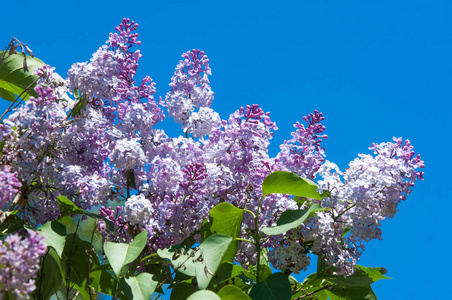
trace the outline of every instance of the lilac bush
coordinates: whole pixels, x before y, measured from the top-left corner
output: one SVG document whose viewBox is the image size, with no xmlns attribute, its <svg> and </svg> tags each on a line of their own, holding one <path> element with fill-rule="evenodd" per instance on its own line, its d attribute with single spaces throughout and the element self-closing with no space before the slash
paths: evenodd
<svg viewBox="0 0 452 300">
<path fill-rule="evenodd" d="M 18 214 L 29 224 L 37 225 L 60 218 L 59 196 L 66 196 L 80 209 L 89 210 L 100 206 L 98 226 L 104 241 L 132 242 L 136 232 L 146 231 L 148 240 L 145 250 L 151 257 L 159 250 L 178 244 L 191 237 L 197 244 L 204 242 L 201 233 L 204 220 L 215 206 L 221 203 L 229 203 L 245 212 L 238 236 L 241 240 L 235 259 L 246 268 L 258 262 L 261 248 L 268 248 L 268 260 L 276 269 L 299 273 L 310 265 L 310 254 L 317 254 L 336 275 L 350 276 L 355 272 L 366 241 L 381 239 L 381 221 L 394 216 L 399 202 L 406 199 L 417 179 L 423 179 L 420 170 L 424 165 L 419 155 L 415 154 L 409 141 L 396 137 L 393 142 L 371 145 L 375 155 L 360 154 L 344 173 L 333 163 L 326 160 L 322 140 L 326 139 L 323 113 L 316 111 L 303 118 L 306 124 L 296 123 L 290 139 L 284 141 L 275 157 L 269 157 L 268 148 L 277 126 L 260 106 L 255 104 L 240 108 L 224 119 L 210 107 L 214 98 L 208 77 L 212 73 L 207 56 L 202 50 L 185 52 L 176 68 L 164 100 L 154 98 L 155 85 L 148 75 L 138 85 L 134 79 L 141 53 L 131 48 L 140 45 L 135 32 L 138 24 L 124 19 L 104 45 L 95 52 L 89 62 L 73 64 L 64 80 L 47 65 L 38 70 L 37 94 L 6 117 L 0 128 L 3 153 L 0 169 L 0 182 L 4 183 L 0 205 L 6 207 L 20 186 L 27 200 Z M 322 200 L 307 198 L 300 202 L 287 194 L 263 195 L 262 186 L 265 178 L 277 170 L 291 172 L 307 179 L 317 181 L 319 193 L 328 193 Z M 262 228 L 276 226 L 283 212 L 309 208 L 314 203 L 321 208 L 297 227 L 278 235 L 258 235 Z M 181 124 L 183 135 L 172 138 L 156 126 L 165 118 L 164 109 L 175 122 Z M 1 251 L 11 251 L 14 238 L 10 235 Z M 107 222 L 114 224 L 116 230 L 107 229 Z M 24 291 L 31 292 L 32 283 Z M 117 211 L 110 208 L 113 203 Z"/>
</svg>

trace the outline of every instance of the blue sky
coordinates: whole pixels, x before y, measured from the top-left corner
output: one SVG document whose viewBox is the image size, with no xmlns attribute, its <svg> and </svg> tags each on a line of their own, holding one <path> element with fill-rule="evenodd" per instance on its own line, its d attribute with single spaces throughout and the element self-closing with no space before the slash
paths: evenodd
<svg viewBox="0 0 452 300">
<path fill-rule="evenodd" d="M 343 168 L 360 153 L 367 153 L 372 142 L 390 141 L 393 136 L 409 138 L 425 162 L 425 180 L 419 183 L 394 218 L 383 223 L 383 241 L 373 241 L 369 243 L 360 263 L 366 266 L 384 266 L 393 279 L 379 282 L 373 287 L 379 299 L 445 299 L 451 265 L 450 219 L 447 177 L 446 169 L 450 167 L 448 152 L 451 147 L 450 123 L 452 68 L 450 56 L 452 52 L 452 2 L 448 1 L 249 1 L 104 1 L 4 1 L 2 5 L 0 48 L 5 48 L 13 36 L 28 44 L 36 56 L 54 67 L 64 77 L 71 64 L 88 60 L 125 16 L 139 23 L 142 57 L 137 79 L 149 74 L 157 84 L 157 94 L 163 96 L 169 89 L 168 84 L 182 53 L 195 48 L 204 50 L 210 59 L 212 68 L 211 85 L 215 93 L 213 107 L 224 118 L 241 106 L 257 103 L 270 113 L 278 128 L 270 150 L 274 156 L 281 141 L 289 137 L 293 124 L 316 109 L 324 113 L 328 137 L 325 143 L 327 158 Z M 180 133 L 169 118 L 164 120 L 172 135 Z"/>
</svg>

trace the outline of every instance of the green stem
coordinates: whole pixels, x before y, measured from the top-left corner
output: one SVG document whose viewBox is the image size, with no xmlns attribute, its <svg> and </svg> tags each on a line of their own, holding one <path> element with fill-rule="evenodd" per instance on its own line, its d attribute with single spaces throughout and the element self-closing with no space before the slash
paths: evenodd
<svg viewBox="0 0 452 300">
<path fill-rule="evenodd" d="M 252 216 L 254 220 L 256 217 L 256 216 L 252 211 L 245 209 L 243 209 L 244 211 L 250 213 Z"/>
<path fill-rule="evenodd" d="M 356 204 L 353 204 L 347 208 L 343 211 L 337 216 L 334 218 L 334 221 L 337 221 L 339 218 L 341 216 L 346 212 L 352 208 L 356 206 Z"/>
<path fill-rule="evenodd" d="M 257 260 L 256 262 L 257 264 L 256 269 L 257 267 L 256 282 L 259 283 L 260 263 L 260 252 L 261 252 L 259 240 L 259 234 L 257 222 L 258 222 L 257 218 L 255 219 L 256 227 L 256 231 L 254 236 L 255 242 L 255 246 L 257 249 Z"/>
<path fill-rule="evenodd" d="M 140 263 L 144 262 L 145 260 L 153 257 L 159 255 L 156 253 L 154 253 L 145 257 L 140 260 Z"/>
<path fill-rule="evenodd" d="M 254 242 L 250 240 L 241 238 L 235 238 L 235 240 L 247 242 L 254 244 Z"/>
<path fill-rule="evenodd" d="M 257 263 L 256 269 L 257 271 L 256 278 L 256 282 L 259 283 L 260 271 L 260 255 L 261 251 L 260 244 L 259 225 L 258 224 L 259 210 L 261 205 L 262 199 L 263 201 L 263 196 L 262 196 L 259 201 L 258 208 L 257 206 L 257 211 L 256 215 L 252 214 L 254 215 L 255 225 L 255 233 L 254 235 L 255 245 L 257 252 L 257 259 L 256 263 Z"/>
</svg>

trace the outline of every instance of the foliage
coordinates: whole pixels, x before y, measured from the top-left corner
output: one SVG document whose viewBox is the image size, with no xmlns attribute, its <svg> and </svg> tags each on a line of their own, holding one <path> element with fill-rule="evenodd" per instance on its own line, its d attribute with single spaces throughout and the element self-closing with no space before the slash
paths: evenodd
<svg viewBox="0 0 452 300">
<path fill-rule="evenodd" d="M 214 98 L 208 77 L 211 73 L 209 60 L 203 51 L 195 50 L 184 53 L 172 79 L 164 101 L 154 99 L 155 87 L 150 77 L 145 77 L 138 86 L 134 78 L 141 54 L 130 49 L 140 44 L 135 33 L 138 24 L 125 19 L 89 62 L 74 64 L 64 80 L 36 58 L 14 53 L 17 46 L 29 50 L 27 46 L 14 39 L 1 55 L 0 68 L 0 97 L 13 102 L 0 125 L 0 181 L 3 186 L 0 198 L 0 298 L 20 298 L 49 299 L 53 296 L 69 299 L 94 299 L 100 294 L 111 295 L 115 299 L 146 299 L 171 291 L 170 299 L 377 299 L 370 285 L 385 277 L 385 269 L 359 266 L 357 262 L 364 249 L 364 242 L 381 237 L 380 222 L 394 215 L 399 202 L 406 199 L 417 179 L 422 179 L 423 161 L 413 153 L 410 141 L 395 138 L 393 142 L 373 145 L 374 155 L 360 154 L 343 174 L 335 164 L 324 159 L 322 114 L 317 111 L 304 118 L 306 126 L 297 122 L 291 139 L 285 141 L 276 157 L 268 157 L 268 145 L 276 126 L 257 104 L 241 108 L 224 121 L 210 106 Z M 185 136 L 171 138 L 155 126 L 164 119 L 163 107 L 180 124 Z M 306 270 L 312 256 L 317 256 L 317 272 L 298 282 L 291 274 Z M 25 246 L 37 250 L 22 259 L 21 269 L 15 270 L 13 250 Z M 20 292 L 14 284 L 25 286 Z"/>
</svg>

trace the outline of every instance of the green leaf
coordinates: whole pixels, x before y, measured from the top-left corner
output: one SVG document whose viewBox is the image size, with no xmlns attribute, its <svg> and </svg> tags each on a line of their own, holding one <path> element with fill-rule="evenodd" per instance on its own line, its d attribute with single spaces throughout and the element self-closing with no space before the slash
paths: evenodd
<svg viewBox="0 0 452 300">
<path fill-rule="evenodd" d="M 201 290 L 203 291 L 198 291 L 195 293 L 194 293 L 187 298 L 187 300 L 222 300 L 218 295 L 211 291 L 207 290 Z"/>
<path fill-rule="evenodd" d="M 77 102 L 69 113 L 68 115 L 73 117 L 79 115 L 81 111 L 85 109 L 87 105 L 88 102 L 86 97 L 80 97 Z"/>
<path fill-rule="evenodd" d="M 240 279 L 239 275 L 245 276 L 250 278 L 250 279 L 255 281 L 255 276 L 249 271 L 245 269 L 241 266 L 237 264 L 229 263 L 222 263 L 217 270 L 214 277 L 211 282 L 209 289 L 217 291 L 222 287 L 229 284 L 233 284 L 237 286 L 242 289 L 246 289 L 249 287 Z"/>
<path fill-rule="evenodd" d="M 383 276 L 380 270 L 375 268 L 359 266 L 359 264 L 354 274 L 350 276 L 346 277 L 340 276 L 335 276 L 323 277 L 337 286 L 344 287 L 357 287 L 368 286 L 373 283 L 381 279 L 390 279 L 389 277 Z"/>
<path fill-rule="evenodd" d="M 38 276 L 36 278 L 37 282 L 36 286 L 41 287 L 34 293 L 39 293 L 43 300 L 47 300 L 58 291 L 63 284 L 63 278 L 61 270 L 60 260 L 56 254 L 56 252 L 50 253 L 50 252 L 44 256 Z M 40 297 L 37 298 L 41 299 Z"/>
<path fill-rule="evenodd" d="M 16 97 L 14 93 L 7 90 L 3 88 L 0 88 L 0 98 L 2 98 L 4 99 L 12 102 L 15 101 Z"/>
<path fill-rule="evenodd" d="M 190 276 L 196 276 L 196 270 L 194 262 L 194 258 L 196 254 L 199 250 L 199 247 L 192 249 L 188 247 L 181 245 L 173 245 L 169 247 L 164 249 L 158 249 L 157 254 L 162 258 L 170 260 L 173 266 L 173 268 L 185 275 Z"/>
<path fill-rule="evenodd" d="M 58 196 L 57 199 L 60 209 L 61 217 L 68 215 L 83 214 L 85 214 L 85 212 L 74 204 L 74 203 L 65 196 Z"/>
<path fill-rule="evenodd" d="M 152 264 L 145 265 L 145 271 L 153 276 L 153 280 L 156 281 L 160 282 L 164 281 L 168 283 L 170 283 L 172 280 L 171 270 L 169 265 L 168 265 L 165 260 L 161 260 L 166 263 L 152 263 Z M 156 292 L 163 292 L 160 287 Z M 157 257 L 154 257 L 154 260 L 158 259 L 162 258 Z"/>
<path fill-rule="evenodd" d="M 218 296 L 222 299 L 220 300 L 251 300 L 251 298 L 246 295 L 241 289 L 237 287 L 232 285 L 229 285 L 224 287 L 218 292 Z"/>
<path fill-rule="evenodd" d="M 277 222 L 277 226 L 273 227 L 264 227 L 261 231 L 265 234 L 272 235 L 276 235 L 284 233 L 288 231 L 297 227 L 306 221 L 311 214 L 315 212 L 324 210 L 325 209 L 318 204 L 314 202 L 308 209 L 302 210 L 287 210 L 283 212 Z"/>
<path fill-rule="evenodd" d="M 66 240 L 66 227 L 60 223 L 56 221 L 49 221 L 43 225 L 38 229 L 45 238 L 43 241 L 45 245 L 53 248 L 61 259 L 64 248 Z"/>
<path fill-rule="evenodd" d="M 241 228 L 243 219 L 244 211 L 243 209 L 238 208 L 231 204 L 226 202 L 224 202 L 217 205 L 210 210 L 210 221 L 202 224 L 201 232 L 201 236 L 204 241 L 209 235 L 217 233 L 226 235 L 235 238 L 240 237 L 241 233 Z M 229 247 L 227 252 L 224 258 L 223 262 L 233 262 L 238 248 L 238 241 L 233 241 Z"/>
<path fill-rule="evenodd" d="M 98 288 L 98 279 L 99 273 L 90 271 L 100 267 L 100 262 L 96 251 L 91 243 L 80 239 L 78 234 L 74 233 L 67 236 L 65 247 L 63 253 L 62 267 L 65 275 L 65 279 L 70 281 L 74 289 L 78 290 L 80 295 L 83 299 L 88 300 L 91 298 L 89 294 L 90 292 L 89 288 L 91 287 L 96 291 Z"/>
<path fill-rule="evenodd" d="M 277 193 L 284 194 L 288 194 L 296 196 L 317 199 L 319 200 L 328 195 L 326 192 L 321 194 L 317 192 L 317 185 L 311 180 L 300 177 L 294 173 L 282 171 L 275 171 L 269 175 L 265 178 L 262 187 L 262 196 Z"/>
<path fill-rule="evenodd" d="M 284 274 L 279 272 L 280 273 L 275 273 L 270 276 L 265 280 L 254 285 L 250 291 L 249 296 L 254 300 L 290 300 L 292 295 L 290 283 L 288 279 Z"/>
<path fill-rule="evenodd" d="M 389 279 L 388 277 L 381 275 L 387 271 L 382 268 L 374 268 L 358 266 L 354 274 L 346 277 L 342 276 L 326 275 L 331 273 L 326 271 L 324 262 L 318 263 L 318 270 L 321 273 L 314 273 L 308 276 L 303 283 L 304 287 L 310 288 L 306 291 L 310 291 L 326 285 L 330 285 L 334 288 L 330 291 L 323 292 L 320 294 L 333 300 L 340 299 L 376 299 L 374 294 L 370 286 L 373 283 L 381 279 Z M 322 260 L 319 256 L 318 261 Z"/>
<path fill-rule="evenodd" d="M 6 100 L 13 101 L 16 99 L 10 100 L 11 93 L 18 95 L 20 94 L 30 85 L 30 87 L 22 97 L 25 101 L 28 99 L 30 95 L 37 97 L 38 95 L 34 90 L 35 82 L 39 76 L 35 75 L 32 75 L 35 70 L 45 65 L 46 64 L 39 59 L 26 56 L 26 63 L 28 68 L 28 72 L 25 72 L 23 67 L 24 61 L 24 56 L 21 54 L 9 54 L 7 53 L 0 66 L 0 88 L 9 93 L 9 98 L 5 98 Z M 1 51 L 0 54 L 4 54 Z"/>
<path fill-rule="evenodd" d="M 335 295 L 330 292 L 326 290 L 322 290 L 320 291 L 315 293 L 315 299 L 320 300 L 343 300 L 343 298 Z M 298 296 L 298 294 L 294 295 L 297 296 Z"/>
<path fill-rule="evenodd" d="M 224 202 L 217 205 L 210 210 L 210 214 L 212 218 L 210 230 L 211 230 L 211 233 L 217 233 L 227 235 L 232 237 L 236 237 L 240 236 L 241 232 L 241 227 L 243 219 L 244 210 L 234 206 L 230 203 Z"/>
<path fill-rule="evenodd" d="M 115 291 L 115 294 L 117 294 L 117 298 L 121 300 L 133 300 L 133 295 L 131 287 L 128 285 L 124 279 L 124 277 L 122 277 L 121 279 L 120 277 L 118 289 L 119 290 Z"/>
<path fill-rule="evenodd" d="M 152 275 L 148 273 L 142 273 L 136 276 L 125 278 L 125 282 L 130 286 L 133 297 L 134 300 L 148 300 L 151 296 L 155 289 L 158 283 L 152 279 Z"/>
<path fill-rule="evenodd" d="M 140 254 L 144 248 L 146 244 L 147 240 L 147 231 L 144 230 L 139 234 L 135 237 L 131 244 L 120 243 L 106 242 L 104 246 L 104 250 L 110 264 L 116 276 L 119 277 L 121 272 L 122 267 L 135 260 Z"/>
<path fill-rule="evenodd" d="M 77 206 L 69 199 L 65 196 L 56 197 L 60 207 L 61 218 L 67 215 L 73 215 L 80 214 L 88 216 L 96 219 L 100 219 L 104 221 L 107 225 L 110 230 L 113 231 L 115 230 L 115 226 L 113 222 L 102 216 L 89 212 L 85 211 L 81 209 Z"/>
<path fill-rule="evenodd" d="M 188 249 L 179 245 L 172 246 L 163 250 L 159 249 L 157 252 L 160 257 L 171 260 L 173 267 L 183 274 L 190 276 L 196 276 L 199 289 L 206 289 L 213 275 L 217 270 L 227 251 L 227 250 L 233 239 L 232 237 L 219 234 L 212 234 L 195 249 Z"/>
<path fill-rule="evenodd" d="M 193 284 L 193 278 L 180 282 L 176 283 L 175 285 L 171 286 L 171 293 L 170 300 L 172 300 L 187 299 L 193 292 L 194 285 Z"/>
<path fill-rule="evenodd" d="M 269 267 L 268 254 L 268 248 L 262 248 L 260 252 L 259 265 L 260 265 L 259 270 L 259 281 L 265 280 L 266 278 L 270 276 L 273 272 L 270 266 Z M 256 277 L 257 275 L 257 264 L 253 265 L 248 265 L 248 268 L 250 272 L 251 270 Z"/>
<path fill-rule="evenodd" d="M 343 288 L 335 288 L 330 292 L 333 294 L 343 298 L 343 299 L 350 300 L 377 300 L 377 298 L 370 285 L 368 286 L 351 287 Z"/>
<path fill-rule="evenodd" d="M 214 234 L 209 237 L 204 241 L 203 241 L 199 247 L 201 250 L 199 256 L 203 258 L 203 263 L 196 264 L 196 276 L 198 283 L 198 287 L 201 289 L 206 289 L 213 275 L 217 270 L 223 259 L 226 254 L 227 250 L 233 239 L 228 236 L 218 234 Z"/>
<path fill-rule="evenodd" d="M 337 295 L 326 289 L 324 291 L 323 289 L 320 293 L 316 293 L 315 295 L 318 299 L 331 300 L 344 300 L 348 299 Z M 319 294 L 323 296 L 325 298 L 321 298 L 321 296 L 319 296 Z M 320 294 L 321 293 L 323 294 Z"/>
<path fill-rule="evenodd" d="M 117 281 L 115 277 L 112 274 L 105 270 L 100 270 L 91 273 L 93 276 L 93 284 L 99 285 L 98 286 L 98 292 L 100 292 L 107 295 L 113 295 L 115 291 L 117 285 Z"/>
<path fill-rule="evenodd" d="M 0 237 L 18 230 L 24 228 L 24 224 L 25 224 L 23 220 L 17 216 L 18 210 L 17 210 L 10 212 L 6 212 L 4 213 L 8 216 L 7 217 L 6 221 L 2 224 L 0 226 Z"/>
</svg>

